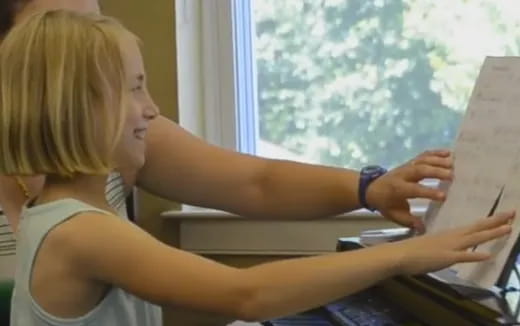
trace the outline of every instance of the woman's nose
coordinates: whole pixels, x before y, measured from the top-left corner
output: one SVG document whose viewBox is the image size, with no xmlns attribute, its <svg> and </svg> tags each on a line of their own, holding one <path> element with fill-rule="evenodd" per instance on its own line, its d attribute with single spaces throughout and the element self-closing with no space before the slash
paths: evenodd
<svg viewBox="0 0 520 326">
<path fill-rule="evenodd" d="M 148 120 L 152 120 L 156 118 L 160 113 L 160 111 L 158 107 L 155 103 L 150 97 L 148 101 L 149 102 L 145 105 L 144 112 L 144 117 Z"/>
</svg>

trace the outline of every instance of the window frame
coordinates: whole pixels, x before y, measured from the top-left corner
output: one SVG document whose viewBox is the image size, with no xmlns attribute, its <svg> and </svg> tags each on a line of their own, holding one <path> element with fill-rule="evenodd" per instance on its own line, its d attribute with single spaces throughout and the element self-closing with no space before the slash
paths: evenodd
<svg viewBox="0 0 520 326">
<path fill-rule="evenodd" d="M 253 56 L 254 25 L 251 19 L 241 19 L 252 16 L 243 14 L 252 12 L 251 0 L 217 0 L 213 1 L 195 0 L 176 0 L 178 64 L 179 69 L 179 114 L 180 124 L 195 134 L 216 145 L 250 154 L 256 153 L 256 140 L 258 136 L 257 97 L 256 72 L 256 63 Z M 235 23 L 239 25 L 238 29 L 233 28 Z"/>
<path fill-rule="evenodd" d="M 238 144 L 236 123 L 237 115 L 236 108 L 233 50 L 232 0 L 205 1 L 201 0 L 176 0 L 177 36 L 177 45 L 178 53 L 177 57 L 179 89 L 179 124 L 189 131 L 213 144 L 230 149 L 236 149 Z"/>
<path fill-rule="evenodd" d="M 257 96 L 256 73 L 256 65 L 253 59 L 253 43 L 254 27 L 251 19 L 241 20 L 239 16 L 251 11 L 251 0 L 176 0 L 176 26 L 179 108 L 179 123 L 183 128 L 215 145 L 252 154 L 256 153 L 256 140 L 258 135 Z M 187 205 L 182 205 L 181 212 L 164 212 L 163 218 L 180 220 L 180 239 L 190 239 L 189 244 L 184 249 L 205 253 L 247 254 L 263 254 L 287 251 L 287 246 L 294 248 L 304 244 L 300 242 L 292 243 L 282 225 L 286 225 L 287 221 L 260 221 L 245 224 L 237 220 L 223 222 L 221 213 Z M 255 229 L 258 223 L 272 225 L 272 236 L 278 239 L 286 239 L 274 246 L 258 241 L 245 253 L 242 243 L 229 244 L 229 240 L 239 229 L 248 232 Z M 368 216 L 380 221 L 379 225 L 388 226 L 388 222 L 384 221 L 379 214 L 362 210 L 348 214 L 349 219 L 334 219 L 336 223 L 357 226 L 360 220 L 365 221 Z M 413 210 L 422 216 L 429 202 L 424 200 L 412 200 Z M 213 231 L 217 222 L 229 225 L 220 229 L 213 242 L 205 240 L 205 236 Z M 306 221 L 305 226 L 320 225 L 324 221 Z M 316 243 L 316 251 L 322 251 L 322 244 Z M 305 243 L 306 252 L 312 251 L 312 247 Z M 234 22 L 240 26 L 235 33 Z M 320 234 L 321 239 L 328 235 Z"/>
</svg>

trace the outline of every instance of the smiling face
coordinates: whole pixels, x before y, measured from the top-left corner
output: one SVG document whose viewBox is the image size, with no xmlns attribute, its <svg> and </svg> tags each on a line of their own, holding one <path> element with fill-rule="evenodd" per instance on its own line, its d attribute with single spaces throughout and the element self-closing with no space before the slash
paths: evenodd
<svg viewBox="0 0 520 326">
<path fill-rule="evenodd" d="M 127 109 L 126 118 L 120 140 L 115 151 L 115 162 L 117 167 L 121 169 L 129 168 L 136 169 L 142 167 L 145 161 L 145 139 L 150 121 L 158 115 L 158 109 L 151 98 L 146 85 L 146 76 L 142 57 L 137 43 L 134 38 L 125 37 L 121 42 L 121 47 L 122 51 L 126 77 L 126 88 L 125 105 Z"/>
<path fill-rule="evenodd" d="M 144 68 L 136 37 L 113 19 L 96 15 L 85 15 L 63 10 L 43 12 L 35 15 L 16 26 L 0 44 L 0 126 L 0 152 L 11 154 L 0 157 L 0 173 L 10 175 L 30 175 L 41 174 L 71 177 L 78 175 L 106 175 L 114 169 L 140 168 L 144 163 L 146 130 L 150 121 L 159 114 L 146 88 Z"/>
</svg>

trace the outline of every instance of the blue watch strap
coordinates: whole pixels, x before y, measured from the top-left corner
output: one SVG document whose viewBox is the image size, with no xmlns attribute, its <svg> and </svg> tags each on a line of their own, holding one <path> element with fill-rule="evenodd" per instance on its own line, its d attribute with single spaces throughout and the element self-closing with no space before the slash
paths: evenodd
<svg viewBox="0 0 520 326">
<path fill-rule="evenodd" d="M 386 173 L 387 171 L 386 169 L 380 166 L 367 166 L 362 169 L 360 173 L 358 192 L 359 201 L 362 207 L 367 209 L 371 211 L 375 211 L 377 209 L 370 207 L 368 203 L 366 198 L 368 186 L 374 181 L 378 178 Z"/>
<path fill-rule="evenodd" d="M 359 201 L 362 207 L 371 211 L 372 211 L 376 210 L 374 209 L 368 205 L 366 198 L 366 191 L 368 187 L 367 179 L 362 176 L 360 176 L 359 186 L 358 189 L 358 193 Z"/>
</svg>

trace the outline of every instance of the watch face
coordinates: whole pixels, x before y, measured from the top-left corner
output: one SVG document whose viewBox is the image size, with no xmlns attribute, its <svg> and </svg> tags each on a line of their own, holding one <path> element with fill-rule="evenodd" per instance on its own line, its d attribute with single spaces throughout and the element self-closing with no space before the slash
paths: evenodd
<svg viewBox="0 0 520 326">
<path fill-rule="evenodd" d="M 363 168 L 363 172 L 367 173 L 365 174 L 370 174 L 381 171 L 381 167 L 376 165 L 368 165 L 370 166 L 366 166 Z"/>
<path fill-rule="evenodd" d="M 373 165 L 374 166 L 367 166 L 362 169 L 362 172 L 365 174 L 369 174 L 369 175 L 381 173 L 384 173 L 386 170 L 383 168 L 382 167 Z"/>
</svg>

